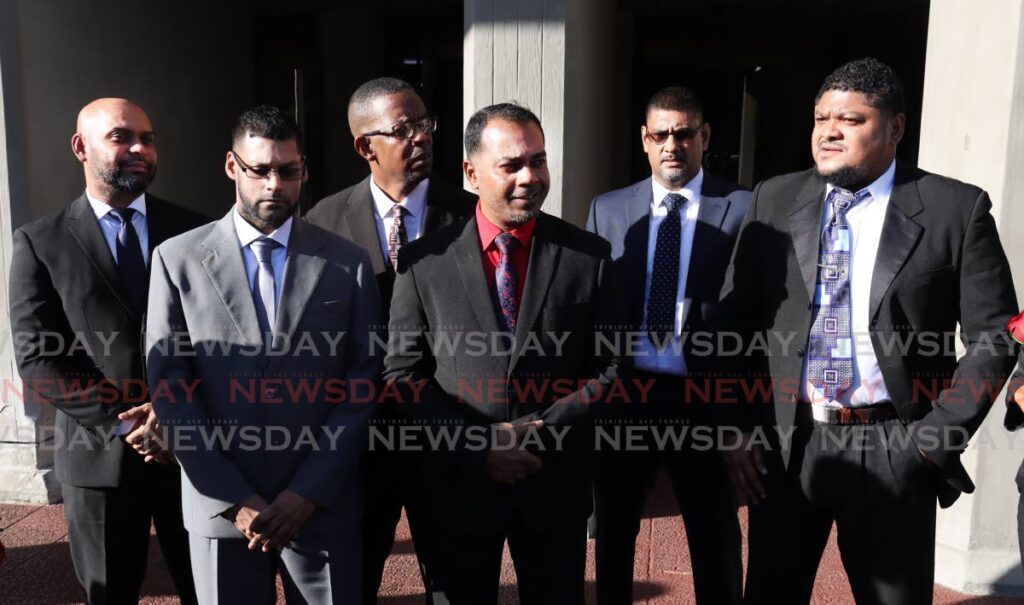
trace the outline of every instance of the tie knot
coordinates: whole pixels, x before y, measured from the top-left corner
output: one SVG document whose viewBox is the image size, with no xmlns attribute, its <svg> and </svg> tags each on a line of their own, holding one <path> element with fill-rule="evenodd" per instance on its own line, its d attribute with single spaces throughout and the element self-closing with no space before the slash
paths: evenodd
<svg viewBox="0 0 1024 605">
<path fill-rule="evenodd" d="M 518 240 L 511 232 L 502 232 L 495 237 L 495 243 L 499 250 L 504 253 L 508 253 L 516 244 Z"/>
<path fill-rule="evenodd" d="M 395 203 L 392 207 L 392 214 L 394 218 L 400 219 L 404 217 L 409 212 L 407 208 L 401 204 Z"/>
<path fill-rule="evenodd" d="M 130 224 L 136 211 L 135 209 L 128 207 L 123 208 L 112 208 L 110 212 L 123 224 Z"/>
<path fill-rule="evenodd" d="M 677 193 L 669 193 L 664 197 L 664 202 L 670 212 L 678 211 L 682 204 L 686 202 L 686 198 Z"/>
<path fill-rule="evenodd" d="M 832 204 L 834 211 L 837 215 L 844 215 L 854 206 L 871 195 L 868 190 L 863 190 L 857 194 L 855 194 L 847 190 L 838 188 L 834 188 L 830 195 Z"/>
<path fill-rule="evenodd" d="M 250 246 L 259 263 L 271 262 L 271 256 L 273 251 L 281 245 L 278 242 L 270 238 L 262 237 L 250 243 Z"/>
</svg>

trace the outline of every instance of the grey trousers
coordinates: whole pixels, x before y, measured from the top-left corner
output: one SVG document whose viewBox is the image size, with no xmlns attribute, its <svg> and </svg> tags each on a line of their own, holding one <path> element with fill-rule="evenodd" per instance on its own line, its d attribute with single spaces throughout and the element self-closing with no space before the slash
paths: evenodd
<svg viewBox="0 0 1024 605">
<path fill-rule="evenodd" d="M 276 603 L 275 577 L 279 570 L 282 577 L 286 602 L 290 604 L 300 603 L 346 605 L 358 603 L 360 598 L 362 569 L 360 533 L 356 532 L 343 538 L 329 540 L 325 545 L 305 546 L 294 543 L 279 553 L 247 550 L 248 541 L 244 539 L 213 539 L 189 533 L 192 566 L 199 603 L 205 605 L 244 603 L 254 605 L 263 604 L 272 605 Z"/>
</svg>

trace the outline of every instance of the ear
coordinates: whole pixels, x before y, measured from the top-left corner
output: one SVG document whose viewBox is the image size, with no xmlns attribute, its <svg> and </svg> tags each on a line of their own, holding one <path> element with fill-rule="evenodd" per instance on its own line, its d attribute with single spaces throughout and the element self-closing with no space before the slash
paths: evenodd
<svg viewBox="0 0 1024 605">
<path fill-rule="evenodd" d="M 905 133 L 906 118 L 904 113 L 900 113 L 891 117 L 889 121 L 890 139 L 894 147 L 899 144 L 901 141 Z"/>
<path fill-rule="evenodd" d="M 231 151 L 228 151 L 226 155 L 225 164 L 224 170 L 227 175 L 232 181 L 236 180 L 236 162 L 234 156 Z"/>
<path fill-rule="evenodd" d="M 709 123 L 706 122 L 700 126 L 700 134 L 702 142 L 702 153 L 706 153 L 708 149 L 711 135 L 711 128 Z"/>
<path fill-rule="evenodd" d="M 640 131 L 641 137 L 641 141 L 644 152 L 647 153 L 649 152 L 648 147 L 649 143 L 648 139 L 646 135 L 647 129 L 646 125 L 641 125 Z"/>
<path fill-rule="evenodd" d="M 468 158 L 463 161 L 463 172 L 471 188 L 476 191 L 479 191 L 477 180 L 477 173 L 475 167 L 471 161 Z"/>
<path fill-rule="evenodd" d="M 368 162 L 372 162 L 376 160 L 376 155 L 369 137 L 359 136 L 354 139 L 353 144 L 355 151 Z"/>
<path fill-rule="evenodd" d="M 71 139 L 71 147 L 74 154 L 78 160 L 83 163 L 87 160 L 84 139 L 80 133 L 75 133 Z"/>
</svg>

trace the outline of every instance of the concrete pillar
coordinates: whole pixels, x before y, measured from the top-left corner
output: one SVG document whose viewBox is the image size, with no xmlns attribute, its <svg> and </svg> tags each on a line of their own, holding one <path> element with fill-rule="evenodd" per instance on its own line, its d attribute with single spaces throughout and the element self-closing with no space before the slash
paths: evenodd
<svg viewBox="0 0 1024 605">
<path fill-rule="evenodd" d="M 1024 206 L 1019 199 L 1024 189 L 1024 58 L 1024 4 L 1019 0 L 994 0 L 982 3 L 968 3 L 957 0 L 933 0 L 930 7 L 919 160 L 921 168 L 981 186 L 991 194 L 995 219 L 1014 274 L 1018 298 L 1024 302 L 1024 232 L 1020 226 L 1024 217 Z M 1003 406 L 1001 397 L 963 458 L 978 488 L 975 494 L 961 498 L 952 508 L 939 512 L 937 530 L 936 581 L 960 591 L 975 594 L 1024 594 L 1024 583 L 1017 540 L 1015 473 L 1024 455 L 1024 435 L 1009 435 L 1002 427 Z"/>
<path fill-rule="evenodd" d="M 41 436 L 53 426 L 54 410 L 48 406 L 25 406 L 20 395 L 22 386 L 17 374 L 11 345 L 7 290 L 13 230 L 25 221 L 28 215 L 27 190 L 24 167 L 24 114 L 19 93 L 21 76 L 17 23 L 17 8 L 13 0 L 0 0 L 0 386 L 0 502 L 54 502 L 60 499 L 59 485 L 52 471 L 53 451 L 45 446 L 40 447 Z"/>
<path fill-rule="evenodd" d="M 467 120 L 477 109 L 493 103 L 516 101 L 527 106 L 537 114 L 544 128 L 552 186 L 543 210 L 582 226 L 593 196 L 613 187 L 614 172 L 608 164 L 613 160 L 612 142 L 617 132 L 615 125 L 626 117 L 614 113 L 621 95 L 615 90 L 616 42 L 616 2 L 612 0 L 465 0 L 464 81 L 464 115 Z"/>
</svg>

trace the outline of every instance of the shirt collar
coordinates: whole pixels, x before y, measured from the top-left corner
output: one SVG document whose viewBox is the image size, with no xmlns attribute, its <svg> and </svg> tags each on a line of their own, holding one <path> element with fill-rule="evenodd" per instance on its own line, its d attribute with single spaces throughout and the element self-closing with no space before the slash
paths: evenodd
<svg viewBox="0 0 1024 605">
<path fill-rule="evenodd" d="M 409 216 L 420 216 L 426 204 L 426 195 L 429 184 L 429 178 L 425 178 L 409 193 L 407 197 L 397 203 L 405 208 Z M 370 188 L 377 216 L 382 219 L 393 211 L 396 202 L 389 197 L 383 190 L 378 187 L 371 175 L 370 182 Z"/>
<path fill-rule="evenodd" d="M 481 203 L 478 202 L 476 208 L 476 218 L 481 247 L 485 251 L 493 245 L 494 239 L 503 231 L 486 218 L 482 211 Z M 536 217 L 508 232 L 516 237 L 524 247 L 528 247 L 534 230 L 536 225 Z"/>
<path fill-rule="evenodd" d="M 866 189 L 870 194 L 871 198 L 861 203 L 866 203 L 872 201 L 887 202 L 893 191 L 895 170 L 896 163 L 894 159 L 887 170 L 875 180 L 866 187 L 854 193 L 859 194 Z M 831 191 L 836 188 L 832 183 L 826 183 L 826 201 Z"/>
<path fill-rule="evenodd" d="M 696 175 L 681 188 L 673 191 L 664 187 L 654 178 L 652 178 L 653 198 L 652 207 L 656 208 L 664 204 L 664 198 L 670 193 L 678 193 L 688 200 L 688 202 L 696 203 L 700 201 L 700 196 L 703 180 L 703 169 L 701 168 Z"/>
<path fill-rule="evenodd" d="M 248 246 L 255 240 L 263 237 L 267 237 L 277 242 L 283 248 L 287 250 L 290 236 L 293 217 L 289 217 L 282 225 L 269 235 L 265 235 L 248 222 L 238 213 L 237 209 L 233 209 L 232 214 L 235 229 L 242 249 Z"/>
<path fill-rule="evenodd" d="M 97 219 L 101 219 L 114 209 L 112 206 L 94 197 L 86 189 L 86 195 L 89 203 Z M 146 215 L 146 206 L 145 193 L 143 192 L 128 205 L 128 208 L 134 209 L 145 217 Z"/>
</svg>

